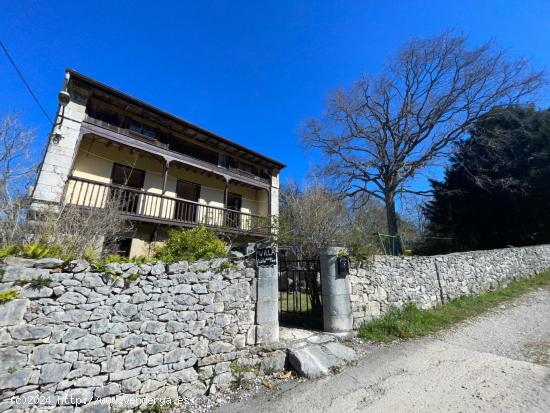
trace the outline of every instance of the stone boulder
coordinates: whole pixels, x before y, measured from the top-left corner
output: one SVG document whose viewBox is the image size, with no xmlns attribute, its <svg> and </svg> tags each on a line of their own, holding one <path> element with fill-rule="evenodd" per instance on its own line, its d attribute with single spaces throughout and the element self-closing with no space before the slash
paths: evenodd
<svg viewBox="0 0 550 413">
<path fill-rule="evenodd" d="M 37 260 L 34 265 L 35 268 L 46 269 L 53 269 L 62 267 L 64 261 L 60 259 L 56 258 L 42 258 L 44 259 Z"/>
<path fill-rule="evenodd" d="M 305 345 L 291 349 L 289 353 L 289 364 L 302 376 L 312 379 L 321 377 L 329 374 L 332 369 L 343 366 L 357 357 L 354 350 L 340 343 L 335 342 L 331 342 L 323 345 Z"/>
<path fill-rule="evenodd" d="M 0 310 L 0 327 L 12 326 L 22 324 L 24 321 L 23 317 L 26 311 L 29 304 L 29 299 L 14 299 L 16 300 L 9 301 L 2 304 Z"/>
</svg>

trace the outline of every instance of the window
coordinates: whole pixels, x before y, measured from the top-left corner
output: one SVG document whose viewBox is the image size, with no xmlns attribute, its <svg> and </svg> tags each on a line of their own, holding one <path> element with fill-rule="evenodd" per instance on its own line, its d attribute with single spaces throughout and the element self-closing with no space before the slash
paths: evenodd
<svg viewBox="0 0 550 413">
<path fill-rule="evenodd" d="M 241 219 L 240 212 L 242 204 L 242 196 L 238 194 L 233 193 L 229 192 L 227 196 L 227 203 L 226 208 L 231 211 L 226 211 L 225 216 L 225 226 L 232 228 L 239 228 Z"/>
<path fill-rule="evenodd" d="M 258 170 L 254 165 L 243 162 L 239 162 L 239 169 L 241 170 L 249 173 L 256 176 L 258 175 Z"/>
<path fill-rule="evenodd" d="M 117 200 L 118 208 L 124 212 L 134 214 L 139 213 L 140 207 L 140 192 L 135 190 L 142 190 L 145 177 L 145 171 L 114 163 L 111 178 L 112 183 L 127 188 L 132 188 L 133 190 L 128 190 L 121 188 L 115 188 L 111 189 L 110 194 L 111 199 Z"/>
<path fill-rule="evenodd" d="M 259 171 L 257 167 L 249 163 L 244 162 L 234 158 L 229 155 L 220 155 L 220 166 L 230 169 L 236 169 L 241 171 L 255 176 L 259 176 Z"/>
<path fill-rule="evenodd" d="M 222 166 L 226 168 L 233 168 L 237 169 L 239 164 L 237 160 L 234 158 L 228 155 L 221 155 L 220 164 Z"/>
<path fill-rule="evenodd" d="M 142 126 L 139 124 L 133 121 L 129 121 L 128 128 L 129 130 L 133 132 L 140 133 L 142 132 Z"/>
<path fill-rule="evenodd" d="M 239 211 L 241 210 L 242 202 L 242 197 L 241 195 L 229 192 L 228 194 L 227 201 L 227 208 L 235 211 Z"/>
<path fill-rule="evenodd" d="M 191 157 L 208 162 L 217 166 L 218 162 L 218 153 L 178 138 L 170 135 L 170 150 L 172 150 Z"/>
<path fill-rule="evenodd" d="M 115 163 L 113 167 L 111 179 L 113 184 L 129 187 L 129 188 L 142 189 L 145 177 L 145 171 Z"/>
<path fill-rule="evenodd" d="M 93 118 L 109 124 L 115 126 L 120 126 L 121 120 L 120 116 L 117 113 L 101 107 L 101 106 L 94 102 L 86 107 L 86 111 L 87 115 Z"/>
<path fill-rule="evenodd" d="M 152 139 L 155 139 L 157 134 L 156 135 L 156 131 L 152 128 L 145 126 L 144 125 L 142 132 L 142 134 Z"/>
<path fill-rule="evenodd" d="M 200 185 L 191 182 L 180 180 L 177 181 L 176 194 L 178 196 L 176 197 L 195 202 L 198 202 L 200 195 L 200 189 L 201 189 Z"/>
<path fill-rule="evenodd" d="M 122 257 L 129 257 L 132 242 L 132 238 L 122 238 L 108 244 L 105 244 L 103 248 L 103 252 L 105 255 L 110 254 L 118 255 Z"/>
<path fill-rule="evenodd" d="M 157 131 L 153 128 L 145 125 L 141 123 L 131 119 L 128 122 L 128 130 L 132 132 L 151 139 L 157 139 L 158 135 Z"/>
</svg>

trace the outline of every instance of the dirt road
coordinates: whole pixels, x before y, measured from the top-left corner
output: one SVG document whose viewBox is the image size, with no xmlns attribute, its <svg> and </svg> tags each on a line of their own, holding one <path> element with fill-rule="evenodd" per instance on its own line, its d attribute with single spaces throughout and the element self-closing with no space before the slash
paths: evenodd
<svg viewBox="0 0 550 413">
<path fill-rule="evenodd" d="M 474 319 L 436 337 L 417 340 L 375 348 L 355 365 L 336 375 L 319 380 L 302 383 L 292 383 L 275 391 L 271 391 L 248 400 L 219 408 L 216 412 L 336 412 L 340 413 L 363 412 L 550 412 L 550 289 L 539 289 L 482 317 Z"/>
</svg>

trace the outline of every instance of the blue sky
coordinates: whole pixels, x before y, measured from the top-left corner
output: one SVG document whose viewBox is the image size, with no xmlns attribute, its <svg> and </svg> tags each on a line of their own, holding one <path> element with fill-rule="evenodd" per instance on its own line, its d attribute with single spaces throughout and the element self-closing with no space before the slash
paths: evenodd
<svg viewBox="0 0 550 413">
<path fill-rule="evenodd" d="M 188 120 L 288 164 L 282 178 L 303 179 L 315 157 L 305 154 L 299 142 L 299 128 L 304 119 L 321 113 L 328 93 L 336 87 L 348 85 L 363 72 L 377 72 L 385 58 L 412 36 L 432 36 L 450 27 L 469 35 L 474 45 L 492 37 L 512 54 L 530 58 L 537 67 L 550 66 L 550 1 L 351 1 L 173 1 L 12 1 L 0 0 L 0 36 L 48 112 L 53 117 L 65 67 L 70 67 Z M 44 145 L 49 126 L 4 57 L 0 54 L 0 114 L 10 111 L 20 111 L 26 124 L 36 129 L 40 147 Z"/>
</svg>

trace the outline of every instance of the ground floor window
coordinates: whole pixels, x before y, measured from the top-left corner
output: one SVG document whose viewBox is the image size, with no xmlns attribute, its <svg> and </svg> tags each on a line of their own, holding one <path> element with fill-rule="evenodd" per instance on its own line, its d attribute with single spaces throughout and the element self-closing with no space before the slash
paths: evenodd
<svg viewBox="0 0 550 413">
<path fill-rule="evenodd" d="M 123 238 L 110 243 L 104 245 L 103 251 L 104 255 L 108 255 L 112 254 L 121 256 L 122 257 L 130 257 L 130 251 L 132 242 L 132 238 Z"/>
</svg>

